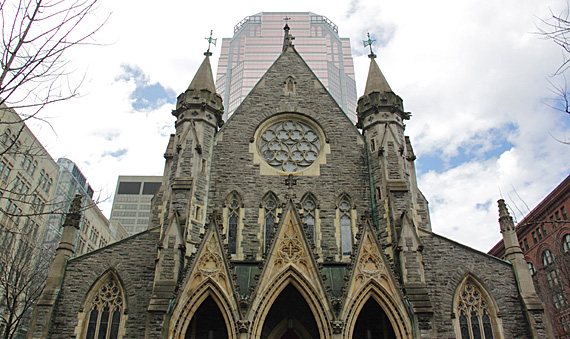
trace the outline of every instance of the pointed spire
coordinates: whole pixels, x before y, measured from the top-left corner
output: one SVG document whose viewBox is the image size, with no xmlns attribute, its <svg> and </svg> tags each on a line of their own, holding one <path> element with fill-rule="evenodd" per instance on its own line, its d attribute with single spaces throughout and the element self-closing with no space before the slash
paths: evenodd
<svg viewBox="0 0 570 339">
<path fill-rule="evenodd" d="M 372 54 L 369 56 L 371 60 L 368 75 L 365 92 L 364 91 L 364 95 L 368 95 L 373 92 L 378 92 L 382 93 L 387 92 L 393 92 L 389 85 L 387 81 L 380 70 L 380 69 L 375 60 L 376 55 Z"/>
<path fill-rule="evenodd" d="M 286 23 L 283 29 L 284 31 L 284 38 L 283 42 L 282 51 L 285 51 L 286 49 L 290 44 L 290 35 L 289 30 L 290 32 L 290 27 L 288 26 L 288 22 L 291 18 L 290 17 L 286 17 L 283 19 Z"/>
<path fill-rule="evenodd" d="M 513 220 L 511 216 L 510 215 L 504 200 L 500 199 L 499 201 L 498 199 L 499 213 L 499 221 L 501 229 L 501 233 L 505 232 L 506 231 L 513 231 L 515 228 Z"/>
<path fill-rule="evenodd" d="M 214 82 L 212 70 L 208 54 L 207 54 L 192 81 L 188 88 L 188 90 L 192 89 L 197 90 L 202 90 L 206 89 L 212 93 L 216 93 L 215 83 Z"/>
<path fill-rule="evenodd" d="M 205 56 L 203 61 L 186 91 L 178 96 L 177 100 L 176 109 L 171 112 L 178 119 L 179 117 L 184 118 L 185 115 L 183 113 L 191 109 L 195 109 L 199 108 L 203 115 L 202 117 L 193 116 L 194 118 L 199 119 L 205 118 L 208 122 L 216 126 L 221 127 L 223 123 L 222 117 L 223 113 L 222 97 L 217 93 L 209 57 L 211 53 L 206 51 Z M 214 115 L 218 119 L 212 120 L 206 116 L 206 110 Z"/>
</svg>

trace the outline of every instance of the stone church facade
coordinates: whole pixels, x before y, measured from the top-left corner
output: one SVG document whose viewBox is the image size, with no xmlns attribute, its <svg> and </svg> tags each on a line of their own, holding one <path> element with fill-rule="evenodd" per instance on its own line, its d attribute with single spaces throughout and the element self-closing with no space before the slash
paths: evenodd
<svg viewBox="0 0 570 339">
<path fill-rule="evenodd" d="M 71 211 L 63 227 L 65 231 L 49 274 L 48 282 L 34 312 L 28 338 L 483 338 L 548 338 L 542 305 L 538 300 L 506 206 L 500 201 L 500 225 L 508 252 L 504 261 L 432 233 L 427 202 L 417 186 L 412 145 L 404 130 L 411 114 L 404 111 L 402 99 L 393 92 L 372 55 L 365 94 L 358 100 L 358 126 L 352 124 L 286 37 L 283 52 L 227 122 L 222 121 L 223 107 L 221 97 L 216 93 L 208 54 L 174 110 L 176 132 L 171 137 L 164 156 L 166 161 L 162 186 L 154 198 L 149 230 L 79 257 L 71 258 L 79 211 Z"/>
</svg>

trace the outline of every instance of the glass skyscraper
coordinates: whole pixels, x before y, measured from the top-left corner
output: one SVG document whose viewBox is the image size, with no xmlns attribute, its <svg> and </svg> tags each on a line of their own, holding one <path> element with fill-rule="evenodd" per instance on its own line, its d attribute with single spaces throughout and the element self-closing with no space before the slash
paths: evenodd
<svg viewBox="0 0 570 339">
<path fill-rule="evenodd" d="M 218 93 L 222 96 L 225 108 L 224 121 L 230 116 L 280 54 L 282 52 L 285 22 L 289 25 L 291 35 L 295 38 L 294 43 L 296 49 L 300 54 L 350 119 L 356 123 L 356 109 L 357 97 L 353 63 L 349 38 L 339 38 L 337 26 L 326 17 L 309 12 L 262 12 L 245 18 L 234 27 L 234 37 L 222 39 L 221 53 L 218 64 L 216 84 Z"/>
</svg>

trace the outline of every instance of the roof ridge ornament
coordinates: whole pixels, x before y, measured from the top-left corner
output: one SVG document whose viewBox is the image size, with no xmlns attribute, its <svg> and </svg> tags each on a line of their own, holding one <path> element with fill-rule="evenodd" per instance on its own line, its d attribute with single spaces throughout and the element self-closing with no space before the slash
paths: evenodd
<svg viewBox="0 0 570 339">
<path fill-rule="evenodd" d="M 372 59 L 377 57 L 375 53 L 374 55 L 372 48 L 372 44 L 376 41 L 375 39 L 371 39 L 370 33 L 368 31 L 367 34 L 368 40 L 363 40 L 364 47 L 370 46 L 370 53 L 368 56 L 369 58 L 373 58 Z"/>
<path fill-rule="evenodd" d="M 216 46 L 217 38 L 212 38 L 213 30 L 211 30 L 210 35 L 210 36 L 205 38 L 208 42 L 208 48 L 206 52 L 203 54 L 206 56 L 211 56 L 212 54 L 210 51 L 211 44 L 214 44 L 212 45 Z"/>
<path fill-rule="evenodd" d="M 290 29 L 289 24 L 288 26 L 288 21 L 291 20 L 291 17 L 286 17 L 282 19 L 286 22 L 286 23 L 283 29 L 284 31 L 284 37 L 282 51 L 284 51 L 288 46 L 292 46 L 292 42 L 295 38 L 289 33 Z"/>
</svg>

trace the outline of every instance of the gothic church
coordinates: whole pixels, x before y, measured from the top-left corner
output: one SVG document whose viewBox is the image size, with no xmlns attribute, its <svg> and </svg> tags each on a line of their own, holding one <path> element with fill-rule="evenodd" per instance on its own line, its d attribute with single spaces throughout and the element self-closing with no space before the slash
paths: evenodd
<svg viewBox="0 0 570 339">
<path fill-rule="evenodd" d="M 179 96 L 174 111 L 176 133 L 171 136 L 164 155 L 166 159 L 162 187 L 152 200 L 152 216 L 148 230 L 79 257 L 72 257 L 80 212 L 71 210 L 63 227 L 65 232 L 49 272 L 48 282 L 35 309 L 28 338 L 173 338 L 182 339 L 205 338 L 448 338 L 473 339 L 547 338 L 549 333 L 541 302 L 537 297 L 509 215 L 503 201 L 499 201 L 500 229 L 505 240 L 507 262 L 432 233 L 427 202 L 417 186 L 412 145 L 403 129 L 412 115 L 404 110 L 402 99 L 392 91 L 371 53 L 366 89 L 358 104 L 358 125 L 354 126 L 286 37 L 282 53 L 227 122 L 222 121 L 223 103 L 216 91 L 208 53 L 187 90 Z"/>
</svg>

